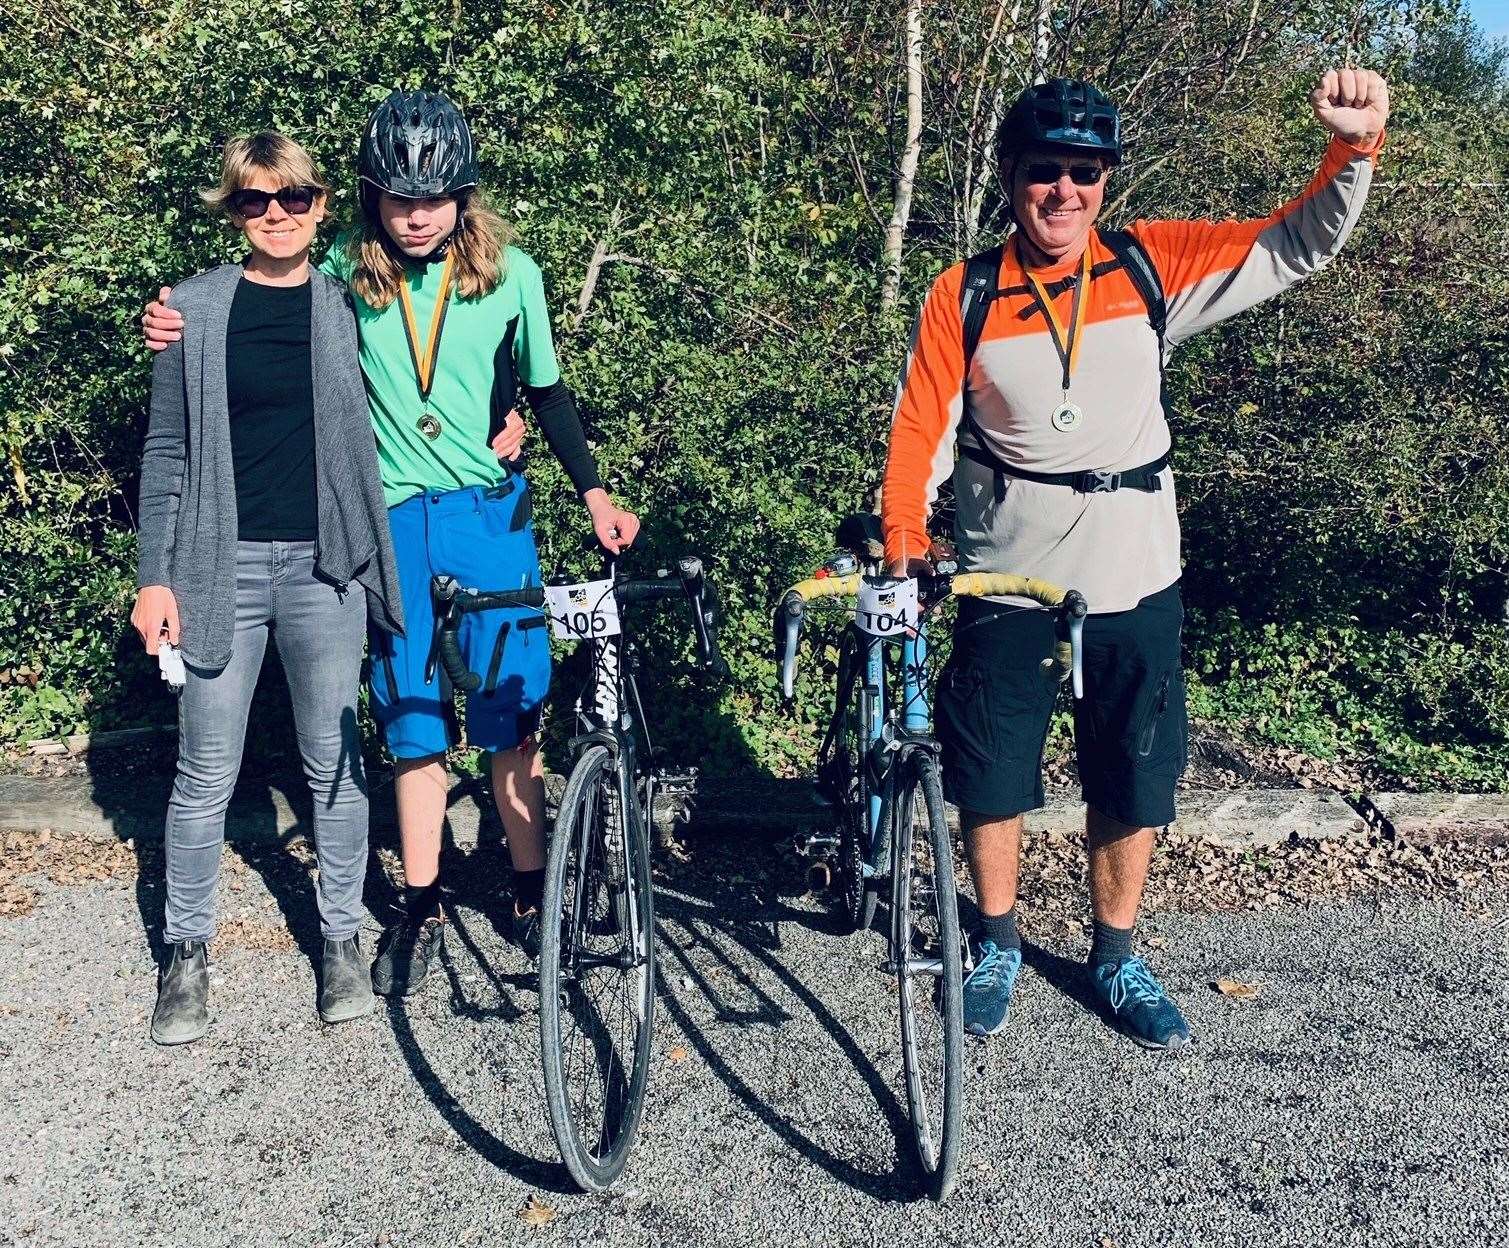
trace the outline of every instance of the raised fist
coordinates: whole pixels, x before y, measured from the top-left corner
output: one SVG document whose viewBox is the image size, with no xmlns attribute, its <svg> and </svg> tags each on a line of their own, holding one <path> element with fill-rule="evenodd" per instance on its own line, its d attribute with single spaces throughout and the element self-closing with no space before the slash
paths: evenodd
<svg viewBox="0 0 1509 1248">
<path fill-rule="evenodd" d="M 1340 138 L 1365 149 L 1375 143 L 1384 130 L 1390 110 L 1388 86 L 1382 76 L 1373 71 L 1347 68 L 1328 70 L 1311 94 L 1310 99 L 1316 118 L 1329 130 Z"/>
</svg>

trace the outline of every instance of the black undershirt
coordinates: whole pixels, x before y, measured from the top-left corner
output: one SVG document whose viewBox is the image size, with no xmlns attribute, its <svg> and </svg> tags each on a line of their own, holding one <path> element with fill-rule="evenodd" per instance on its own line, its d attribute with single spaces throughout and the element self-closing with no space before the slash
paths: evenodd
<svg viewBox="0 0 1509 1248">
<path fill-rule="evenodd" d="M 311 346 L 311 284 L 307 281 L 296 287 L 269 286 L 243 278 L 237 288 L 230 311 L 226 345 L 226 377 L 240 540 L 258 541 L 313 541 L 317 535 L 317 518 Z"/>
</svg>

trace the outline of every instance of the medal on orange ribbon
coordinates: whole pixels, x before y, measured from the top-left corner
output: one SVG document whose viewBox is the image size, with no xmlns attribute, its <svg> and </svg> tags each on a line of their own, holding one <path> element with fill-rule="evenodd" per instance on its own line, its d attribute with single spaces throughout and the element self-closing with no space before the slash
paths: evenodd
<svg viewBox="0 0 1509 1248">
<path fill-rule="evenodd" d="M 403 321 L 421 402 L 425 406 L 415 425 L 418 432 L 430 441 L 436 441 L 443 431 L 442 423 L 428 408 L 429 397 L 434 381 L 435 366 L 448 302 L 452 287 L 454 256 L 449 251 L 443 263 L 438 294 L 428 333 L 423 348 L 420 347 L 417 323 L 406 275 L 400 283 L 399 292 Z"/>
<path fill-rule="evenodd" d="M 1076 367 L 1084 322 L 1088 310 L 1091 276 L 1090 248 L 1087 241 L 1077 276 L 1063 280 L 1072 285 L 1073 293 L 1069 322 L 1067 327 L 1060 321 L 1053 303 L 1041 281 L 1023 265 L 1030 291 L 1047 324 L 1050 338 L 1060 359 L 1062 368 L 1062 401 L 1051 413 L 1050 422 L 1056 431 L 1067 433 L 1077 429 L 1083 420 L 1083 410 L 1069 398 L 1073 372 Z"/>
</svg>

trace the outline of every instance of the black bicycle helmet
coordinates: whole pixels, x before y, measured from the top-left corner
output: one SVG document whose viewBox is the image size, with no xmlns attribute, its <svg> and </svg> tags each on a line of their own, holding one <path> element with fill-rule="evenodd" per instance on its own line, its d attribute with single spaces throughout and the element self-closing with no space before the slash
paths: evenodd
<svg viewBox="0 0 1509 1248">
<path fill-rule="evenodd" d="M 996 138 L 998 160 L 1002 161 L 1030 147 L 1048 145 L 1103 155 L 1111 165 L 1120 164 L 1122 149 L 1119 111 L 1103 93 L 1087 82 L 1069 78 L 1055 78 L 1029 87 L 1021 93 L 1000 125 Z"/>
<path fill-rule="evenodd" d="M 364 183 L 394 195 L 409 198 L 426 198 L 455 194 L 478 185 L 479 177 L 472 135 L 459 110 L 442 95 L 421 91 L 405 92 L 396 90 L 374 110 L 364 129 L 358 156 L 358 175 Z"/>
</svg>

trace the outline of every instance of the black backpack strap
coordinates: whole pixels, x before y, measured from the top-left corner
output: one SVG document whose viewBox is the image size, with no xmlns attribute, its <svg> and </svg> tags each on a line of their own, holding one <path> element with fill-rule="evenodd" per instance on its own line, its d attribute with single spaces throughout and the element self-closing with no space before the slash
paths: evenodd
<svg viewBox="0 0 1509 1248">
<path fill-rule="evenodd" d="M 1149 322 L 1156 335 L 1159 353 L 1160 397 L 1165 413 L 1171 410 L 1165 371 L 1167 308 L 1165 292 L 1158 272 L 1146 250 L 1133 233 L 1124 231 L 1101 231 L 1099 237 L 1127 274 L 1146 306 Z"/>
<path fill-rule="evenodd" d="M 963 330 L 964 364 L 962 381 L 966 384 L 973 356 L 978 346 L 991 304 L 999 295 L 999 273 L 1004 253 L 1004 245 L 998 245 L 971 257 L 966 261 L 960 294 L 960 307 Z"/>
<path fill-rule="evenodd" d="M 1167 321 L 1167 305 L 1161 278 L 1143 246 L 1131 231 L 1099 231 L 1100 241 L 1110 250 L 1127 274 L 1147 308 L 1149 321 L 1157 336 L 1160 347 L 1160 365 Z"/>
</svg>

